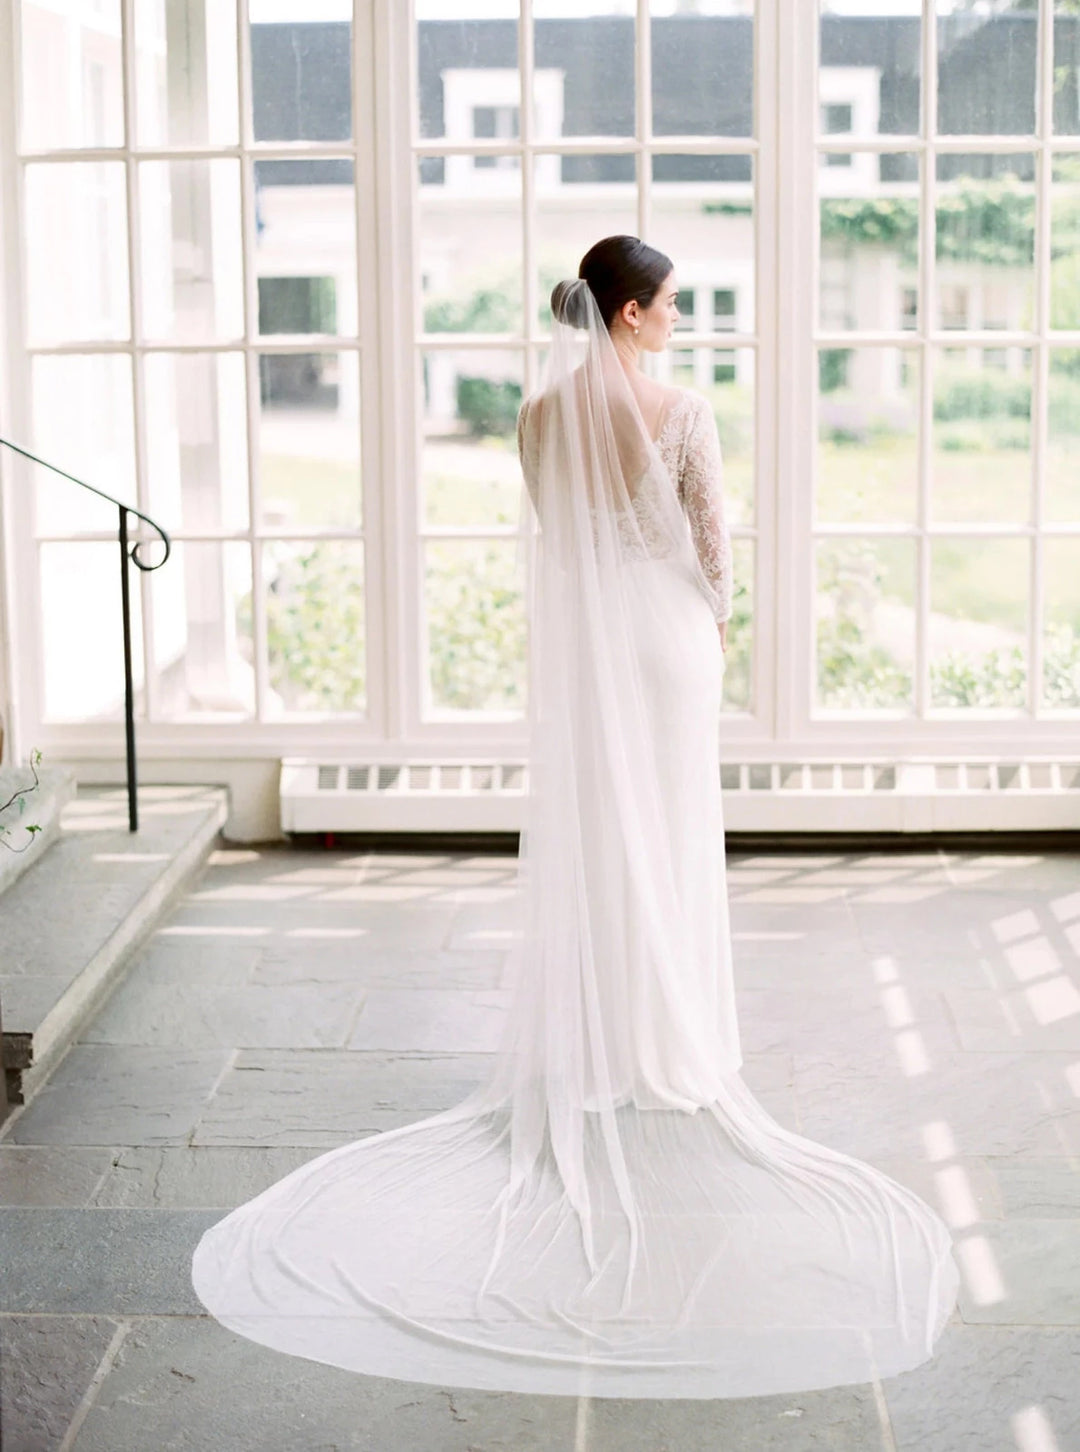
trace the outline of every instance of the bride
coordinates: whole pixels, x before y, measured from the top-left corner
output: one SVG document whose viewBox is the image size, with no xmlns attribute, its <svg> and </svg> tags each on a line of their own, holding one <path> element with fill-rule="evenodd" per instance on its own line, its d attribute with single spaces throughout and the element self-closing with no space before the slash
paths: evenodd
<svg viewBox="0 0 1080 1452">
<path fill-rule="evenodd" d="M 227 1328 L 282 1351 L 374 1375 L 478 1388 L 607 1397 L 716 1398 L 798 1391 L 893 1376 L 929 1359 L 955 1304 L 959 1278 L 946 1225 L 923 1199 L 873 1166 L 782 1128 L 745 1086 L 734 996 L 719 769 L 721 697 L 732 581 L 716 423 L 701 395 L 658 385 L 640 370 L 641 355 L 664 350 L 678 315 L 672 261 L 634 237 L 602 239 L 552 295 L 553 332 L 543 385 L 521 408 L 517 433 L 524 477 L 520 533 L 529 615 L 529 798 L 519 855 L 510 1005 L 488 1079 L 454 1109 L 318 1156 L 208 1228 L 194 1253 L 192 1280 L 202 1302 Z"/>
</svg>

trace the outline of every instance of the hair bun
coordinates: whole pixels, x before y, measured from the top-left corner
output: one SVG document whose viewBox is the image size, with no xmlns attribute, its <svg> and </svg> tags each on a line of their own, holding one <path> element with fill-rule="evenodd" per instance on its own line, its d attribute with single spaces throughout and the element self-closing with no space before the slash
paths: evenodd
<svg viewBox="0 0 1080 1452">
<path fill-rule="evenodd" d="M 551 294 L 551 309 L 556 320 L 572 327 L 583 328 L 588 327 L 588 307 L 585 295 L 588 285 L 582 278 L 564 279 L 557 283 Z"/>
</svg>

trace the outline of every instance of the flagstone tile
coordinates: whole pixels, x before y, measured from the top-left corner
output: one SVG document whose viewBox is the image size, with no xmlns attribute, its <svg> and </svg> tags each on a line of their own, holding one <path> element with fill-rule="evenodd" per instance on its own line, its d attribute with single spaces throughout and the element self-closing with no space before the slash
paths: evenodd
<svg viewBox="0 0 1080 1452">
<path fill-rule="evenodd" d="M 192 1142 L 203 1145 L 321 1146 L 331 1148 L 370 1133 L 406 1124 L 456 1105 L 486 1077 L 491 1055 L 456 1053 L 395 1054 L 354 1051 L 295 1051 L 241 1050 L 197 1125 Z"/>
<path fill-rule="evenodd" d="M 186 1142 L 229 1059 L 229 1050 L 80 1043 L 70 1049 L 52 1076 L 14 1122 L 9 1140 L 23 1144 L 144 1145 Z"/>
</svg>

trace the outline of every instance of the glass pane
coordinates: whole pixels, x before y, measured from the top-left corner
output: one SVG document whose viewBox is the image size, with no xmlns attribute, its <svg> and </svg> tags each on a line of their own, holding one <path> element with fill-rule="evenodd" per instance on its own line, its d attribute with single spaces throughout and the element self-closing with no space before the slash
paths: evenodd
<svg viewBox="0 0 1080 1452">
<path fill-rule="evenodd" d="M 258 328 L 262 335 L 322 333 L 341 336 L 357 335 L 355 208 L 352 161 L 330 158 L 321 160 L 259 160 L 254 167 L 257 218 Z"/>
<path fill-rule="evenodd" d="M 124 164 L 109 161 L 28 165 L 25 174 L 25 201 L 27 285 L 26 312 L 30 343 L 123 339 L 130 335 Z"/>
<path fill-rule="evenodd" d="M 935 350 L 931 513 L 937 520 L 1026 522 L 1030 514 L 1031 469 L 1029 452 L 1031 439 L 1031 354 L 1024 348 L 952 348 Z"/>
<path fill-rule="evenodd" d="M 536 221 L 535 226 L 535 249 L 539 274 L 538 305 L 540 327 L 546 332 L 551 326 L 550 295 L 556 283 L 563 279 L 577 277 L 581 258 L 596 242 L 609 235 L 637 235 L 637 210 L 636 157 L 619 155 L 537 155 L 534 160 Z"/>
<path fill-rule="evenodd" d="M 816 551 L 816 659 L 817 705 L 828 710 L 883 710 L 910 714 L 913 703 L 915 621 L 914 617 L 915 541 L 908 539 L 872 539 L 818 540 Z"/>
<path fill-rule="evenodd" d="M 304 542 L 277 540 L 264 545 L 263 563 L 270 687 L 267 711 L 272 715 L 291 713 L 363 713 L 366 709 L 366 652 L 364 580 L 364 547 L 361 542 L 331 540 Z"/>
<path fill-rule="evenodd" d="M 756 321 L 754 215 L 754 193 L 751 158 L 744 156 L 700 156 L 657 153 L 652 159 L 652 222 L 649 241 L 673 258 L 679 288 L 695 290 L 695 318 L 705 331 L 754 332 Z"/>
<path fill-rule="evenodd" d="M 652 372 L 664 381 L 695 389 L 710 400 L 716 418 L 723 460 L 723 486 L 726 518 L 730 524 L 748 524 L 754 520 L 755 365 L 757 352 L 750 348 L 731 349 L 702 347 L 690 349 L 671 346 L 666 353 L 657 357 Z M 723 307 L 727 304 L 722 290 L 717 298 L 709 288 L 705 305 Z M 722 313 L 715 323 L 723 322 Z"/>
<path fill-rule="evenodd" d="M 919 354 L 911 349 L 865 347 L 849 349 L 822 349 L 819 353 L 817 517 L 820 521 L 913 523 L 917 513 L 918 469 Z"/>
<path fill-rule="evenodd" d="M 754 572 L 755 568 L 754 540 L 746 538 L 732 540 L 733 596 L 733 611 L 729 620 L 725 661 L 722 710 L 734 714 L 754 711 L 755 703 L 753 672 L 754 647 L 753 630 L 753 602 L 755 598 Z"/>
<path fill-rule="evenodd" d="M 1044 591 L 1045 607 L 1043 649 L 1043 703 L 1051 707 L 1074 710 L 1080 708 L 1080 539 L 1046 539 L 1044 546 Z"/>
<path fill-rule="evenodd" d="M 524 710 L 526 682 L 526 631 L 522 585 L 517 565 L 515 539 L 500 540 L 427 540 L 424 549 L 427 702 L 424 713 L 493 712 L 519 714 Z"/>
<path fill-rule="evenodd" d="M 1031 153 L 1011 155 L 967 154 L 937 156 L 936 326 L 945 329 L 1031 329 L 1033 322 L 1034 173 Z"/>
<path fill-rule="evenodd" d="M 933 708 L 1021 708 L 1026 702 L 1029 557 L 1027 542 L 1021 539 L 932 539 L 929 636 L 930 698 Z"/>
<path fill-rule="evenodd" d="M 498 158 L 469 155 L 447 158 L 442 181 L 421 182 L 418 227 L 423 330 L 429 333 L 520 332 L 522 325 L 521 268 L 521 174 L 519 157 Z"/>
<path fill-rule="evenodd" d="M 240 227 L 240 179 L 238 162 L 223 159 L 202 161 L 146 162 L 139 165 L 140 244 L 141 250 L 140 279 L 144 334 L 148 339 L 188 342 L 227 340 L 243 337 L 243 286 Z"/>
<path fill-rule="evenodd" d="M 516 0 L 483 8 L 456 0 L 416 0 L 418 85 L 417 89 L 418 135 L 464 143 L 476 139 L 513 139 L 520 131 L 520 87 L 518 67 L 518 25 Z M 538 115 L 550 101 L 551 77 L 538 73 L 534 90 Z"/>
<path fill-rule="evenodd" d="M 867 137 L 879 134 L 914 135 L 920 133 L 921 43 L 920 4 L 881 4 L 879 0 L 820 0 L 819 133 Z"/>
<path fill-rule="evenodd" d="M 653 131 L 656 136 L 681 135 L 753 136 L 753 0 L 730 0 L 721 6 L 689 6 L 674 0 L 650 0 L 651 30 Z"/>
<path fill-rule="evenodd" d="M 35 356 L 31 363 L 33 409 L 32 450 L 44 459 L 125 503 L 136 503 L 133 405 L 130 360 L 124 354 Z M 38 533 L 67 535 L 82 532 L 112 531 L 118 528 L 118 510 L 72 482 L 38 467 L 34 497 Z"/>
<path fill-rule="evenodd" d="M 236 145 L 238 138 L 236 6 L 228 4 L 210 4 L 203 0 L 139 0 L 132 6 L 136 77 L 138 146 Z"/>
<path fill-rule="evenodd" d="M 162 720 L 182 720 L 194 716 L 224 719 L 246 718 L 254 715 L 255 703 L 251 606 L 251 553 L 247 542 L 187 542 L 176 543 L 172 558 L 151 576 L 153 595 L 153 653 L 156 689 L 155 709 Z"/>
<path fill-rule="evenodd" d="M 20 120 L 20 144 L 23 151 L 82 147 L 122 146 L 124 142 L 120 0 L 99 0 L 93 5 L 61 5 L 22 0 L 19 17 L 20 31 L 22 114 Z M 4 7 L 5 23 L 11 27 L 8 7 Z"/>
<path fill-rule="evenodd" d="M 1080 349 L 1051 349 L 1049 355 L 1048 430 L 1045 493 L 1045 515 L 1050 521 L 1080 523 Z"/>
<path fill-rule="evenodd" d="M 968 0 L 936 0 L 938 59 L 938 129 L 941 134 L 1030 135 L 1035 131 L 1035 86 L 1037 62 L 1037 10 L 1026 0 L 990 0 L 976 9 Z"/>
<path fill-rule="evenodd" d="M 258 466 L 263 527 L 275 530 L 318 528 L 359 529 L 362 521 L 362 493 L 359 404 L 359 358 L 357 353 L 263 353 L 259 355 L 260 403 Z"/>
<path fill-rule="evenodd" d="M 820 227 L 819 310 L 822 330 L 898 331 L 917 327 L 918 281 L 919 191 L 918 157 L 914 154 L 830 153 L 822 153 L 819 160 Z"/>
<path fill-rule="evenodd" d="M 1054 328 L 1080 329 L 1080 153 L 1058 153 L 1052 157 L 1051 215 L 1050 326 Z"/>
<path fill-rule="evenodd" d="M 42 655 L 45 719 L 51 721 L 120 720 L 124 712 L 124 687 L 119 545 L 114 542 L 47 543 L 40 545 Z M 142 637 L 137 568 L 130 565 L 132 596 L 132 644 L 137 716 L 144 715 Z"/>
<path fill-rule="evenodd" d="M 1053 0 L 1054 64 L 1053 126 L 1058 135 L 1080 135 L 1080 17 L 1075 0 Z"/>
<path fill-rule="evenodd" d="M 240 354 L 155 353 L 144 356 L 145 398 L 149 512 L 167 528 L 194 533 L 244 530 L 248 523 L 248 475 L 244 360 Z"/>
<path fill-rule="evenodd" d="M 334 141 L 352 137 L 351 104 L 351 0 L 320 0 L 315 17 L 304 0 L 249 0 L 252 84 L 253 130 L 255 141 Z"/>
<path fill-rule="evenodd" d="M 522 486 L 516 444 L 516 419 L 522 396 L 522 358 L 519 352 L 464 350 L 433 350 L 422 355 L 424 413 L 422 459 L 423 518 L 428 524 L 468 526 L 518 523 Z"/>
<path fill-rule="evenodd" d="M 533 0 L 536 119 L 536 137 L 541 140 L 567 136 L 633 136 L 636 124 L 635 93 L 635 7 L 624 0 L 582 0 L 581 4 L 568 5 L 565 0 Z"/>
</svg>

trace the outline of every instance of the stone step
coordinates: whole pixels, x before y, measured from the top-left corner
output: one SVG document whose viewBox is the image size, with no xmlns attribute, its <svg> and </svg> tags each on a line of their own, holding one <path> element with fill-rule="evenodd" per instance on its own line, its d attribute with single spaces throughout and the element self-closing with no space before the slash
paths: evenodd
<svg viewBox="0 0 1080 1452">
<path fill-rule="evenodd" d="M 38 785 L 34 788 L 34 772 L 28 765 L 0 768 L 0 807 L 14 797 L 16 792 L 31 788 L 0 812 L 0 832 L 5 840 L 0 846 L 0 895 L 11 888 L 19 877 L 37 862 L 42 855 L 61 837 L 61 813 L 75 793 L 75 777 L 69 768 L 55 766 L 37 767 Z M 39 830 L 29 831 L 31 825 Z"/>
<path fill-rule="evenodd" d="M 22 1104 L 33 1095 L 79 1032 L 124 975 L 134 951 L 199 872 L 218 838 L 228 809 L 225 788 L 177 785 L 140 788 L 140 829 L 135 835 L 128 832 L 126 794 L 122 787 L 81 786 L 61 812 L 62 838 L 0 897 L 0 1009 L 9 1104 Z"/>
</svg>

